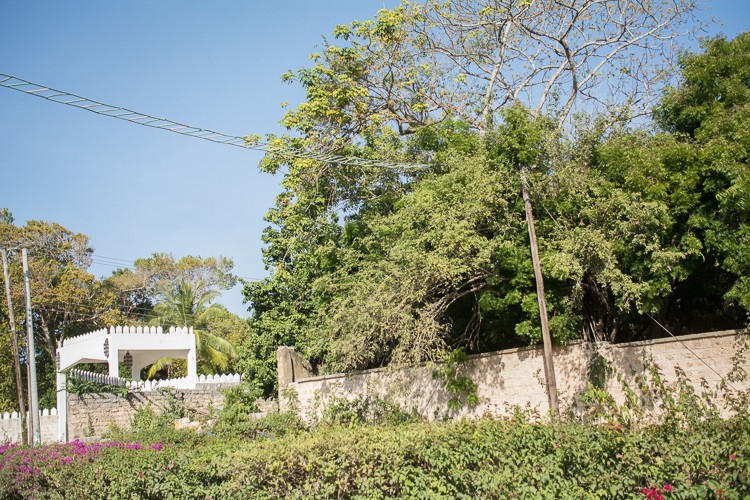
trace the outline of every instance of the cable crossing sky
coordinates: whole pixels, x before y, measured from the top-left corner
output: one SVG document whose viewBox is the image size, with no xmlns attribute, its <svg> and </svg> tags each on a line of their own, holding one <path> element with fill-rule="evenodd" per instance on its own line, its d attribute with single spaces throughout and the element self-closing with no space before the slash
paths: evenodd
<svg viewBox="0 0 750 500">
<path fill-rule="evenodd" d="M 15 76 L 0 73 L 0 86 L 15 90 L 51 101 L 89 111 L 100 115 L 118 119 L 191 137 L 207 140 L 212 142 L 265 152 L 287 157 L 315 160 L 323 162 L 362 167 L 381 168 L 397 170 L 417 170 L 430 167 L 424 164 L 402 163 L 382 161 L 299 149 L 275 146 L 263 141 L 253 141 L 243 137 L 230 135 L 180 123 L 164 118 L 159 118 L 125 108 L 104 103 L 78 95 L 37 84 Z"/>
</svg>

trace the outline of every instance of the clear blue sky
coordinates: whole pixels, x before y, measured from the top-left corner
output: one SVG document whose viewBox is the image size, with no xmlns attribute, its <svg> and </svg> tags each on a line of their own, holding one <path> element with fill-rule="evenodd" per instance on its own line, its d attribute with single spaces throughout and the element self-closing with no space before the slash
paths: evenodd
<svg viewBox="0 0 750 500">
<path fill-rule="evenodd" d="M 322 39 L 336 24 L 373 17 L 379 8 L 395 6 L 395 0 L 255 1 L 78 1 L 74 2 L 1 0 L 0 5 L 0 71 L 41 84 L 173 120 L 231 134 L 280 132 L 281 102 L 298 103 L 304 97 L 300 89 L 280 83 L 280 74 L 309 64 L 308 54 L 320 49 Z M 109 119 L 0 88 L 0 207 L 9 207 L 19 224 L 31 219 L 53 221 L 89 236 L 96 255 L 132 261 L 159 252 L 208 256 L 224 255 L 235 260 L 237 274 L 250 279 L 266 276 L 261 257 L 261 233 L 266 224 L 262 219 L 278 191 L 280 178 L 257 172 L 261 153 L 207 142 Z M 723 0 L 711 2 L 703 17 L 715 16 L 724 26 L 712 26 L 711 33 L 722 32 L 731 37 L 750 28 L 750 0 Z M 237 314 L 248 316 L 239 288 L 226 292 L 220 301 Z M 114 268 L 96 264 L 90 270 L 98 276 L 109 275 Z"/>
</svg>

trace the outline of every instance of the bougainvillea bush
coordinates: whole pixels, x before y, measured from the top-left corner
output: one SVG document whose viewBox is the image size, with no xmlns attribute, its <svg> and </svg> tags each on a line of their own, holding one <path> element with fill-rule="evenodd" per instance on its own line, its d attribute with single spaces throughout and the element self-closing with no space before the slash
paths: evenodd
<svg viewBox="0 0 750 500">
<path fill-rule="evenodd" d="M 443 423 L 416 423 L 324 428 L 274 439 L 268 438 L 235 440 L 206 435 L 197 446 L 195 439 L 188 444 L 155 444 L 117 442 L 94 444 L 73 443 L 31 449 L 13 446 L 0 447 L 0 496 L 4 498 L 213 498 L 376 498 L 395 497 L 450 498 L 621 498 L 665 499 L 702 498 L 747 498 L 750 493 L 750 417 L 746 414 L 727 419 L 711 418 L 692 423 L 689 427 L 658 424 L 634 429 L 616 422 L 589 424 L 574 422 L 533 423 L 520 413 L 515 418 Z"/>
</svg>

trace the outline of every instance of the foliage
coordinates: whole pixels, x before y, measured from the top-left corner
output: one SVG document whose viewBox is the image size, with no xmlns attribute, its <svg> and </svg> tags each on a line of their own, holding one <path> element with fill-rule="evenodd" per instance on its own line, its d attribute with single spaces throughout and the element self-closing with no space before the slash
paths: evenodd
<svg viewBox="0 0 750 500">
<path fill-rule="evenodd" d="M 174 288 L 182 282 L 187 282 L 193 284 L 197 296 L 202 296 L 215 290 L 227 290 L 236 284 L 237 278 L 231 272 L 234 265 L 231 259 L 223 257 L 213 257 L 205 258 L 198 256 L 185 256 L 177 260 L 171 254 L 163 253 L 154 253 L 151 257 L 137 259 L 134 264 L 134 270 L 128 270 L 117 273 L 113 277 L 122 287 L 141 294 L 147 298 L 152 298 L 160 292 Z"/>
<path fill-rule="evenodd" d="M 148 406 L 134 419 L 134 434 L 113 435 L 114 442 L 89 445 L 75 443 L 29 449 L 12 445 L 0 445 L 0 497 L 14 498 L 90 498 L 92 490 L 100 497 L 171 498 L 338 498 L 437 497 L 470 498 L 743 498 L 750 494 L 750 416 L 747 398 L 729 399 L 731 417 L 723 418 L 714 393 L 731 389 L 726 387 L 696 389 L 681 373 L 675 385 L 667 384 L 652 363 L 646 376 L 639 380 L 624 404 L 618 405 L 592 385 L 583 419 L 565 415 L 545 422 L 533 411 L 515 408 L 511 416 L 498 419 L 486 416 L 475 421 L 421 422 L 376 397 L 334 401 L 322 423 L 305 432 L 294 414 L 272 414 L 262 419 L 235 423 L 235 433 L 228 426 L 218 435 L 175 430 Z"/>
<path fill-rule="evenodd" d="M 433 378 L 444 381 L 446 389 L 451 395 L 447 403 L 450 409 L 456 410 L 466 405 L 470 406 L 474 406 L 479 403 L 478 392 L 478 386 L 469 376 L 460 374 L 462 364 L 467 362 L 469 358 L 463 350 L 459 348 L 452 352 L 441 367 L 433 371 Z"/>
<path fill-rule="evenodd" d="M 166 397 L 166 403 L 157 410 L 150 404 L 142 405 L 137 408 L 132 417 L 128 429 L 123 429 L 115 425 L 108 428 L 105 434 L 106 439 L 116 441 L 132 441 L 148 443 L 158 443 L 181 444 L 187 447 L 200 445 L 206 441 L 206 436 L 189 429 L 175 429 L 175 420 L 180 419 L 187 416 L 187 411 L 182 401 L 176 398 L 173 392 L 165 388 L 160 390 Z"/>
<path fill-rule="evenodd" d="M 91 394 L 108 393 L 117 394 L 124 397 L 128 392 L 128 388 L 126 387 L 111 385 L 97 383 L 80 379 L 69 376 L 67 378 L 67 386 L 66 388 L 69 393 L 78 395 L 83 394 Z"/>
<path fill-rule="evenodd" d="M 0 413 L 18 411 L 17 397 L 13 397 L 16 393 L 15 376 L 12 351 L 10 343 L 10 335 L 0 335 Z M 9 331 L 9 328 L 3 328 L 5 322 L 0 318 L 0 327 L 5 331 Z"/>
<path fill-rule="evenodd" d="M 262 417 L 250 419 L 239 420 L 227 426 L 228 421 L 221 418 L 221 413 L 219 420 L 212 430 L 220 437 L 227 439 L 271 441 L 289 436 L 299 435 L 305 430 L 304 426 L 297 415 L 291 412 L 272 412 Z"/>
<path fill-rule="evenodd" d="M 696 160 L 690 166 L 690 174 L 695 185 L 702 187 L 699 201 L 695 202 L 686 216 L 686 224 L 703 242 L 708 263 L 719 267 L 727 277 L 724 287 L 726 298 L 741 306 L 746 311 L 750 309 L 750 252 L 748 246 L 750 235 L 750 134 L 746 125 L 750 114 L 750 33 L 744 33 L 729 41 L 722 37 L 704 42 L 704 53 L 699 55 L 685 55 L 682 60 L 682 84 L 668 92 L 656 114 L 660 124 L 669 131 L 674 132 L 681 143 L 695 150 Z"/>
<path fill-rule="evenodd" d="M 403 424 L 420 420 L 416 411 L 406 411 L 394 403 L 383 399 L 377 396 L 369 394 L 363 397 L 352 399 L 337 397 L 330 398 L 326 403 L 322 417 L 317 424 L 321 426 L 340 426 L 353 427 L 376 424 L 381 425 L 390 425 Z"/>
<path fill-rule="evenodd" d="M 201 373 L 213 373 L 218 370 L 224 372 L 228 369 L 230 360 L 237 356 L 234 348 L 226 339 L 211 333 L 206 329 L 214 317 L 221 315 L 227 317 L 228 311 L 212 301 L 219 294 L 219 290 L 209 289 L 202 280 L 194 283 L 183 279 L 168 287 L 157 291 L 156 304 L 147 318 L 149 324 L 163 326 L 172 326 L 189 325 L 194 327 L 198 368 Z M 170 367 L 174 368 L 177 363 L 173 358 L 160 358 L 149 368 L 149 377 L 153 377 L 160 371 L 169 371 Z M 184 374 L 184 363 L 179 365 Z"/>
<path fill-rule="evenodd" d="M 462 498 L 491 497 L 614 498 L 646 498 L 646 490 L 660 490 L 667 498 L 742 497 L 749 494 L 750 468 L 750 421 L 745 413 L 726 421 L 714 419 L 699 421 L 685 429 L 656 425 L 630 430 L 614 422 L 587 426 L 574 422 L 532 423 L 519 414 L 516 419 L 469 421 L 357 427 L 326 427 L 312 432 L 254 441 L 204 440 L 199 447 L 191 443 L 162 444 L 132 443 L 100 446 L 96 454 L 75 455 L 58 451 L 60 447 L 44 447 L 33 452 L 24 448 L 0 448 L 0 490 L 6 498 L 61 498 L 90 498 L 92 490 L 102 497 L 250 498 L 254 497 L 317 498 L 345 497 L 370 498 L 431 496 Z M 59 463 L 67 457 L 73 458 L 70 463 Z"/>
<path fill-rule="evenodd" d="M 481 85 L 450 80 L 438 96 L 435 89 L 446 65 L 408 73 L 421 56 L 411 49 L 421 45 L 427 58 L 472 39 L 466 50 L 484 54 L 494 43 L 488 33 L 507 15 L 509 26 L 526 26 L 532 10 L 483 11 L 481 2 L 446 3 L 428 2 L 382 11 L 375 20 L 337 27 L 335 34 L 343 45 L 328 45 L 309 68 L 285 77 L 305 87 L 308 100 L 287 115 L 285 124 L 303 137 L 273 139 L 299 147 L 321 145 L 339 152 L 432 163 L 425 171 L 358 170 L 268 155 L 261 166 L 272 173 L 283 165 L 288 167 L 276 205 L 267 215 L 264 258 L 271 276 L 262 282 L 245 284 L 245 296 L 252 306 L 249 341 L 241 351 L 240 367 L 261 382 L 266 394 L 274 392 L 275 346 L 292 345 L 323 372 L 369 368 L 388 364 L 441 360 L 456 347 L 472 353 L 538 342 L 541 336 L 519 188 L 518 166 L 530 167 L 528 181 L 534 208 L 552 335 L 558 344 L 574 339 L 623 341 L 663 336 L 660 324 L 676 334 L 744 326 L 749 308 L 747 278 L 750 274 L 748 207 L 747 76 L 748 35 L 704 42 L 704 54 L 684 54 L 681 60 L 682 81 L 663 95 L 656 111 L 657 131 L 612 126 L 615 116 L 571 115 L 567 129 L 560 126 L 570 88 L 541 106 L 503 102 L 500 82 L 492 88 L 503 107 L 492 106 L 490 123 L 482 123 Z M 592 93 L 639 78 L 630 65 L 618 77 L 598 75 Z M 687 1 L 658 19 L 688 21 L 693 5 Z M 636 109 L 611 108 L 620 119 L 632 116 Z M 457 19 L 475 19 L 478 23 L 453 24 Z M 391 93 L 377 93 L 384 81 Z M 637 6 L 665 9 L 664 3 Z M 609 8 L 607 1 L 587 8 Z M 642 64 L 637 56 L 627 64 Z"/>
<path fill-rule="evenodd" d="M 224 395 L 224 400 L 222 409 L 219 413 L 216 425 L 219 429 L 231 428 L 241 422 L 248 422 L 248 414 L 259 411 L 256 404 L 257 399 L 262 396 L 262 391 L 257 385 L 244 382 L 239 385 L 221 390 Z"/>
</svg>

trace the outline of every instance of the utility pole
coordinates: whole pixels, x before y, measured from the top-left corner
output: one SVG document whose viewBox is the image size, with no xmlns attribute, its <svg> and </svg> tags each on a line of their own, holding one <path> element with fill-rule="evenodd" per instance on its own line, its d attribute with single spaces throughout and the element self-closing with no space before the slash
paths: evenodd
<svg viewBox="0 0 750 500">
<path fill-rule="evenodd" d="M 544 365 L 549 407 L 555 415 L 559 415 L 559 406 L 552 350 L 552 345 L 544 292 L 544 286 L 539 257 L 531 203 L 524 167 L 522 166 L 520 170 L 521 183 L 531 250 L 533 267 L 535 275 L 536 287 L 542 332 Z"/>
<path fill-rule="evenodd" d="M 41 444 L 40 425 L 40 420 L 38 402 L 38 390 L 36 372 L 35 350 L 32 315 L 30 286 L 28 264 L 27 248 L 22 248 L 23 271 L 25 284 L 26 304 L 27 349 L 28 372 L 30 403 L 29 405 L 31 426 L 32 441 L 35 446 Z"/>
<path fill-rule="evenodd" d="M 4 275 L 4 280 L 8 310 L 8 317 L 10 325 L 11 337 L 11 342 L 13 354 L 13 359 L 15 371 L 16 384 L 23 444 L 28 444 L 28 433 L 25 425 L 26 417 L 23 388 L 22 383 L 17 333 L 10 283 L 10 278 L 7 249 L 3 248 L 0 252 L 2 255 L 2 260 Z"/>
</svg>

